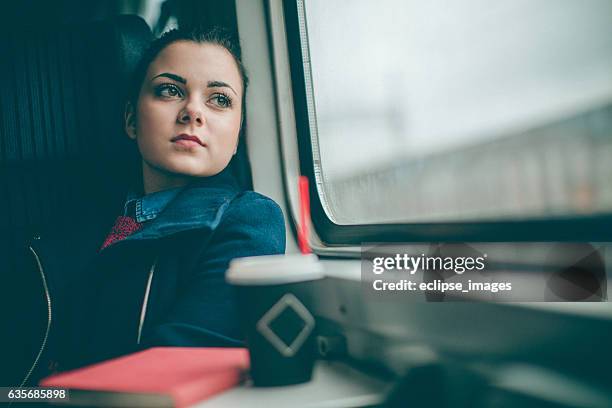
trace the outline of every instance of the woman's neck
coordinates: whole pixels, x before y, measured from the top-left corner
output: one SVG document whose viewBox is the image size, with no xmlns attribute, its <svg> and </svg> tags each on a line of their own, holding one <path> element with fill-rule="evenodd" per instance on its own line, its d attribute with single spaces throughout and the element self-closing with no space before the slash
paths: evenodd
<svg viewBox="0 0 612 408">
<path fill-rule="evenodd" d="M 154 167 L 144 161 L 142 163 L 142 174 L 144 194 L 148 194 L 160 191 L 187 185 L 192 178 L 188 176 L 175 174 L 164 171 Z"/>
</svg>

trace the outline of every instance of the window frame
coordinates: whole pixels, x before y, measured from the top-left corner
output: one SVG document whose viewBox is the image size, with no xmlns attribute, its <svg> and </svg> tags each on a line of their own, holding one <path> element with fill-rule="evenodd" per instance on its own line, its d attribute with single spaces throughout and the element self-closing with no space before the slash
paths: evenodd
<svg viewBox="0 0 612 408">
<path fill-rule="evenodd" d="M 282 0 L 293 101 L 297 139 L 300 172 L 310 180 L 311 212 L 313 226 L 318 237 L 326 247 L 357 246 L 364 242 L 510 242 L 560 241 L 567 242 L 612 241 L 612 213 L 608 214 L 500 221 L 397 223 L 340 225 L 328 218 L 319 194 L 315 175 L 316 171 L 311 138 L 307 99 L 308 91 L 304 69 L 298 10 L 298 2 L 303 4 L 303 0 Z M 291 201 L 288 194 L 287 201 Z"/>
</svg>

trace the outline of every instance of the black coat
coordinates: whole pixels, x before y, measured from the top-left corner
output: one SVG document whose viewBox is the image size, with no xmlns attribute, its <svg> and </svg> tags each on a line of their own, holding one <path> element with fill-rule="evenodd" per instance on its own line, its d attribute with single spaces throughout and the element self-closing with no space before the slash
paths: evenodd
<svg viewBox="0 0 612 408">
<path fill-rule="evenodd" d="M 285 229 L 281 209 L 271 199 L 251 191 L 240 191 L 227 173 L 223 172 L 216 176 L 204 178 L 182 190 L 155 219 L 125 239 L 112 244 L 98 254 L 101 241 L 90 239 L 93 234 L 83 225 L 34 239 L 28 249 L 32 261 L 31 282 L 27 296 L 32 297 L 32 304 L 40 317 L 32 320 L 30 337 L 40 339 L 28 361 L 16 362 L 14 368 L 19 382 L 6 385 L 19 385 L 31 369 L 27 384 L 33 384 L 51 371 L 70 369 L 153 346 L 241 346 L 243 338 L 231 288 L 225 281 L 224 275 L 231 259 L 239 257 L 285 253 Z"/>
</svg>

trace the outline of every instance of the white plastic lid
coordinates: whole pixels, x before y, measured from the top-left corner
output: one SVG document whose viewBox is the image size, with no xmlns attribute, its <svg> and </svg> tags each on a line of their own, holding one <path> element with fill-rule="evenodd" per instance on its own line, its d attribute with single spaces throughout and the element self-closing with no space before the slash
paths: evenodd
<svg viewBox="0 0 612 408">
<path fill-rule="evenodd" d="M 301 254 L 292 254 L 290 255 L 273 255 L 238 258 L 231 261 L 229 267 L 226 277 L 227 282 L 236 285 L 269 285 L 282 284 L 314 280 L 323 278 L 323 268 L 316 255 L 312 254 L 303 255 Z"/>
</svg>

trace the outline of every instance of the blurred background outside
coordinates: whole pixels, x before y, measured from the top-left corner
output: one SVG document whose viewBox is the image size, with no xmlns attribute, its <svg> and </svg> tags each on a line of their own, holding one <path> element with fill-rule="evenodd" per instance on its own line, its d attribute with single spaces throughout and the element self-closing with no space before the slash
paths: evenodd
<svg viewBox="0 0 612 408">
<path fill-rule="evenodd" d="M 608 0 L 543 0 L 536 2 L 524 0 L 420 1 L 416 0 L 352 1 L 349 8 L 343 1 L 304 0 L 311 70 L 318 134 L 314 136 L 320 150 L 320 193 L 332 220 L 340 224 L 528 219 L 597 214 L 612 211 L 612 3 Z"/>
</svg>

